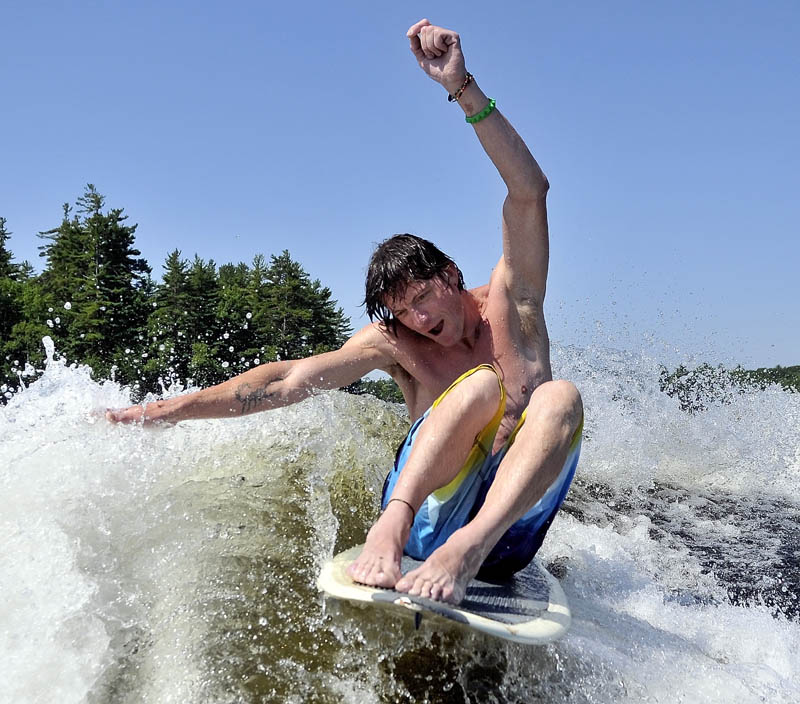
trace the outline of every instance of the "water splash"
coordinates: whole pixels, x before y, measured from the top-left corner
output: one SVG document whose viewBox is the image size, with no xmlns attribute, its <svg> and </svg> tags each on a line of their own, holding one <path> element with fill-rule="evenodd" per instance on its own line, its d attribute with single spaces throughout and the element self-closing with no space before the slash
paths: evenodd
<svg viewBox="0 0 800 704">
<path fill-rule="evenodd" d="M 372 398 L 328 392 L 286 409 L 240 419 L 184 423 L 168 429 L 110 426 L 101 418 L 104 408 L 129 404 L 129 392 L 112 382 L 94 383 L 87 367 L 66 365 L 48 341 L 45 373 L 0 410 L 0 630 L 0 701 L 121 702 L 395 701 L 608 702 L 624 701 L 791 702 L 800 694 L 797 538 L 800 511 L 793 490 L 800 476 L 800 396 L 775 389 L 753 392 L 691 417 L 658 389 L 658 364 L 647 356 L 604 349 L 554 348 L 556 374 L 575 380 L 584 395 L 587 423 L 579 477 L 540 554 L 561 576 L 574 611 L 573 628 L 564 640 L 542 649 L 510 645 L 454 629 L 415 631 L 411 620 L 320 599 L 312 584 L 323 559 L 361 540 L 375 515 L 382 478 L 406 425 L 403 413 Z"/>
</svg>

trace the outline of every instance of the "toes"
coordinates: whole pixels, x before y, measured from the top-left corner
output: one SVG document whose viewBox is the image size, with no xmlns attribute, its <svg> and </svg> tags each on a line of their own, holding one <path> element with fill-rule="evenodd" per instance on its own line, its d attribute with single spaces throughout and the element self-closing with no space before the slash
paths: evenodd
<svg viewBox="0 0 800 704">
<path fill-rule="evenodd" d="M 427 575 L 419 575 L 414 580 L 412 586 L 407 591 L 408 594 L 415 596 L 419 596 L 423 598 L 431 598 L 431 590 L 434 584 Z"/>
<path fill-rule="evenodd" d="M 426 598 L 431 598 L 431 589 L 432 585 L 430 581 L 426 580 L 422 582 L 418 591 L 419 596 Z"/>
<path fill-rule="evenodd" d="M 421 588 L 424 583 L 424 581 L 420 579 L 416 579 L 408 592 L 409 594 L 415 596 L 421 596 Z"/>
<path fill-rule="evenodd" d="M 396 567 L 393 565 L 389 568 L 380 567 L 374 575 L 375 580 L 374 585 L 389 588 L 394 587 L 399 576 L 399 572 Z"/>
<path fill-rule="evenodd" d="M 348 574 L 352 576 L 364 576 L 372 567 L 375 560 L 372 556 L 367 553 L 362 552 L 355 561 L 352 562 L 347 569 Z"/>
<path fill-rule="evenodd" d="M 372 586 L 389 587 L 395 586 L 396 581 L 399 576 L 399 572 L 396 566 L 386 559 L 380 556 L 376 557 L 366 556 L 362 562 L 360 557 L 346 569 L 346 573 L 355 581 Z"/>
<path fill-rule="evenodd" d="M 346 572 L 348 575 L 357 580 L 363 577 L 369 569 L 371 562 L 367 557 L 362 555 L 347 567 Z"/>
<path fill-rule="evenodd" d="M 399 580 L 397 582 L 395 585 L 395 590 L 404 592 L 408 592 L 415 582 L 415 574 L 417 570 L 408 573 Z"/>
<path fill-rule="evenodd" d="M 346 572 L 349 576 L 355 580 L 359 580 L 363 575 L 365 568 L 364 564 L 357 561 L 347 567 Z"/>
<path fill-rule="evenodd" d="M 415 596 L 419 594 L 419 589 L 426 578 L 424 572 L 424 564 L 423 566 L 409 572 L 400 578 L 394 586 L 395 590 L 405 592 Z"/>
<path fill-rule="evenodd" d="M 449 603 L 456 604 L 463 598 L 463 589 L 446 570 L 435 564 L 427 563 L 399 578 L 394 585 L 394 589 L 407 594 Z"/>
<path fill-rule="evenodd" d="M 406 574 L 394 586 L 395 590 L 407 593 L 413 596 L 418 596 L 437 600 L 441 600 L 443 594 L 446 590 L 447 584 L 443 582 L 442 577 L 435 573 L 431 573 L 424 565 Z"/>
</svg>

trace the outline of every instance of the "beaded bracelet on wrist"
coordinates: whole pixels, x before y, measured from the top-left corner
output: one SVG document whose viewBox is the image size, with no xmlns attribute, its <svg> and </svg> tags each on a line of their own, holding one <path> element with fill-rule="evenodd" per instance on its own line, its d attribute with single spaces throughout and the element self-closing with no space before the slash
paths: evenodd
<svg viewBox="0 0 800 704">
<path fill-rule="evenodd" d="M 466 88 L 474 79 L 473 75 L 467 71 L 464 81 L 459 89 L 453 94 L 448 94 L 448 102 L 454 102 L 460 99 L 461 96 Z"/>
</svg>

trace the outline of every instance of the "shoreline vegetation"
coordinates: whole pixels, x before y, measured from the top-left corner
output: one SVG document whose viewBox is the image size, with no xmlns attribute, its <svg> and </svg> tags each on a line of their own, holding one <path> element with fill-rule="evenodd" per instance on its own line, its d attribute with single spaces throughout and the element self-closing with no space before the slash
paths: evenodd
<svg viewBox="0 0 800 704">
<path fill-rule="evenodd" d="M 704 362 L 692 370 L 682 365 L 672 372 L 662 365 L 659 376 L 660 390 L 677 399 L 682 410 L 692 414 L 706 410 L 710 405 L 730 403 L 736 395 L 754 391 L 764 390 L 770 385 L 780 385 L 786 392 L 800 393 L 800 365 L 785 367 L 762 368 L 747 370 L 739 366 L 729 370 L 722 365 L 715 366 Z"/>
<path fill-rule="evenodd" d="M 134 236 L 137 225 L 129 225 L 122 209 L 104 209 L 104 198 L 90 183 L 73 207 L 64 203 L 61 224 L 38 234 L 44 243 L 39 249 L 46 267 L 36 276 L 30 263 L 15 264 L 6 243 L 10 234 L 4 218 L 0 218 L 0 382 L 4 387 L 0 397 L 7 399 L 42 368 L 44 357 L 42 338 L 50 335 L 59 354 L 69 361 L 91 366 L 95 380 L 110 378 L 131 387 L 137 400 L 149 392 L 158 393 L 173 382 L 202 386 L 214 385 L 263 362 L 302 357 L 339 348 L 351 334 L 350 321 L 331 295 L 331 291 L 309 275 L 287 250 L 268 259 L 258 253 L 251 263 L 221 264 L 197 256 L 188 261 L 177 248 L 167 256 L 161 282 L 151 279 L 151 267 L 135 247 Z"/>
<path fill-rule="evenodd" d="M 203 386 L 219 383 L 255 365 L 274 360 L 298 358 L 339 348 L 352 333 L 351 322 L 332 297 L 330 289 L 308 275 L 286 250 L 267 259 L 259 253 L 251 263 L 221 264 L 198 257 L 188 260 L 176 249 L 167 256 L 161 281 L 153 281 L 150 266 L 135 246 L 136 224 L 128 224 L 123 208 L 105 208 L 105 198 L 89 183 L 73 206 L 65 202 L 60 225 L 38 233 L 44 243 L 39 248 L 46 267 L 37 275 L 29 262 L 16 263 L 7 243 L 11 233 L 0 216 L 0 404 L 36 378 L 44 363 L 43 337 L 50 336 L 64 359 L 92 367 L 94 379 L 111 379 L 131 387 L 136 401 L 148 393 L 160 393 L 172 383 Z M 681 409 L 694 414 L 716 403 L 727 403 L 737 394 L 778 384 L 791 393 L 800 391 L 800 365 L 749 370 L 702 364 L 695 368 L 660 369 L 660 390 L 677 399 Z M 371 394 L 389 402 L 404 402 L 399 389 L 392 379 L 363 379 L 343 389 L 353 394 Z"/>
</svg>

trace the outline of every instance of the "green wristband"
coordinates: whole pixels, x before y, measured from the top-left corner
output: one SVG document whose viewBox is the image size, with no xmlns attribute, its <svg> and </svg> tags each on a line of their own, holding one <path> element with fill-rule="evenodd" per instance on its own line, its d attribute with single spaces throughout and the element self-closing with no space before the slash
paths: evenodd
<svg viewBox="0 0 800 704">
<path fill-rule="evenodd" d="M 467 123 L 474 124 L 486 118 L 494 111 L 496 103 L 495 99 L 491 98 L 489 102 L 485 108 L 478 113 L 472 116 L 466 116 L 465 119 Z"/>
</svg>

